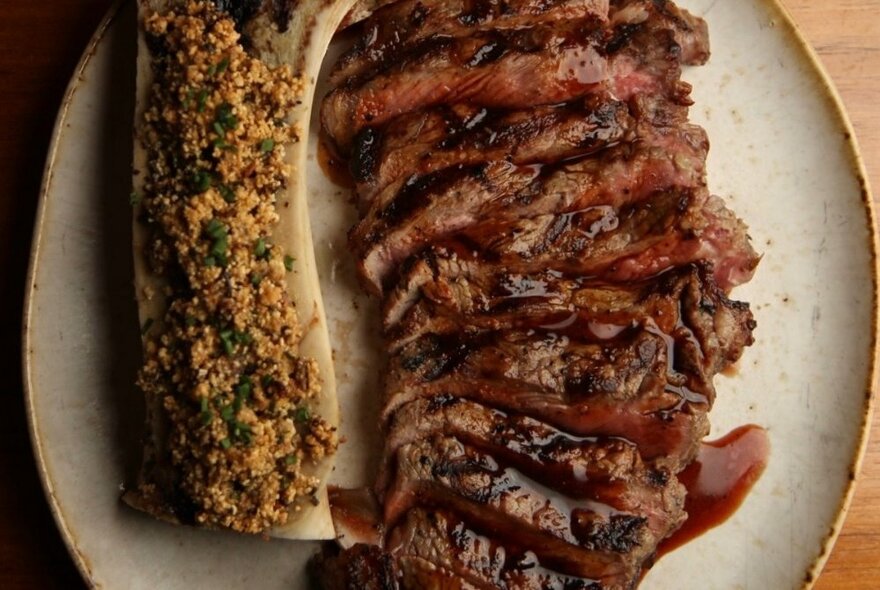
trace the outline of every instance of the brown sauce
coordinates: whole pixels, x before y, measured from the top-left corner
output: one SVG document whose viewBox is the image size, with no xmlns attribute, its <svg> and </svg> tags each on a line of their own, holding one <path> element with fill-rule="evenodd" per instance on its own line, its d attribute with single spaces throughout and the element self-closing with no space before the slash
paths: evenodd
<svg viewBox="0 0 880 590">
<path fill-rule="evenodd" d="M 736 429 L 721 439 L 703 444 L 696 460 L 679 475 L 679 479 L 688 490 L 685 507 L 688 518 L 681 528 L 661 544 L 657 554 L 658 558 L 676 549 L 725 522 L 738 508 L 763 473 L 767 463 L 770 446 L 766 431 L 759 426 L 747 425 Z"/>
<path fill-rule="evenodd" d="M 354 189 L 355 185 L 347 166 L 346 162 L 336 154 L 336 150 L 332 146 L 329 139 L 323 130 L 319 135 L 317 154 L 318 163 L 327 178 L 334 184 L 338 186 L 349 190 Z"/>
</svg>

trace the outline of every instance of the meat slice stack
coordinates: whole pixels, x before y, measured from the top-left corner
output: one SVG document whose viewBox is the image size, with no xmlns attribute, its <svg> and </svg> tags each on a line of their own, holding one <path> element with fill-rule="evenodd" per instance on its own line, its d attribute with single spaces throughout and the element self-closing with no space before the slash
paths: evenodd
<svg viewBox="0 0 880 590">
<path fill-rule="evenodd" d="M 364 286 L 382 299 L 383 325 L 389 358 L 382 421 L 386 437 L 382 471 L 375 489 L 381 508 L 378 532 L 369 542 L 319 559 L 319 576 L 327 588 L 494 588 L 627 589 L 635 586 L 663 541 L 687 519 L 679 474 L 696 456 L 715 396 L 713 377 L 739 359 L 755 327 L 748 305 L 727 299 L 730 288 L 749 280 L 758 262 L 742 222 L 707 188 L 705 162 L 709 144 L 704 130 L 688 122 L 690 85 L 680 80 L 682 65 L 699 65 L 709 58 L 706 23 L 664 0 L 404 0 L 379 3 L 331 76 L 336 86 L 323 102 L 322 123 L 338 154 L 349 162 L 361 217 L 349 236 Z"/>
</svg>

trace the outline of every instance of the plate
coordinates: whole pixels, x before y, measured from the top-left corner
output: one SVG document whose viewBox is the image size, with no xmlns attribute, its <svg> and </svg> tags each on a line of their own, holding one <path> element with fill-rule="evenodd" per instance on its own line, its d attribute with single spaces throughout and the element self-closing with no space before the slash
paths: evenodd
<svg viewBox="0 0 880 590">
<path fill-rule="evenodd" d="M 747 422 L 767 427 L 773 448 L 767 470 L 740 510 L 728 522 L 662 559 L 645 578 L 643 589 L 799 588 L 810 585 L 822 566 L 845 515 L 865 445 L 875 371 L 876 327 L 876 263 L 871 201 L 852 131 L 833 89 L 784 11 L 773 0 L 683 0 L 681 4 L 709 20 L 714 52 L 710 65 L 684 73 L 695 88 L 692 118 L 706 127 L 714 144 L 709 161 L 710 185 L 749 223 L 754 243 L 765 255 L 755 280 L 735 295 L 752 302 L 759 325 L 756 345 L 748 350 L 735 376 L 718 379 L 718 402 L 711 416 L 717 436 Z M 29 419 L 35 454 L 52 511 L 73 558 L 91 586 L 103 588 L 306 588 L 303 566 L 317 545 L 171 527 L 128 509 L 119 502 L 120 487 L 134 475 L 142 425 L 142 402 L 132 383 L 139 363 L 139 338 L 133 294 L 129 217 L 131 119 L 134 93 L 135 14 L 130 1 L 113 10 L 96 33 L 72 81 L 58 119 L 46 170 L 34 240 L 24 326 L 24 367 Z M 370 480 L 379 450 L 375 416 L 376 383 L 375 306 L 358 292 L 343 238 L 354 217 L 343 191 L 326 181 L 311 153 L 309 194 L 316 249 L 336 353 L 344 434 L 349 436 L 332 480 L 349 486 Z"/>
</svg>

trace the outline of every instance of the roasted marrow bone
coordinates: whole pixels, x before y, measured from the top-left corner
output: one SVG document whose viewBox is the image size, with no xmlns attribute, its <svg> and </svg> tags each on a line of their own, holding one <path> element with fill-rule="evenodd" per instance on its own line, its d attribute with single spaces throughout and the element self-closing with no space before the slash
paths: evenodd
<svg viewBox="0 0 880 590">
<path fill-rule="evenodd" d="M 303 177 L 304 144 L 298 141 L 307 127 L 313 88 L 309 87 L 334 29 L 352 3 L 302 2 L 295 13 L 276 10 L 273 3 L 140 0 L 134 176 L 134 238 L 135 282 L 143 336 L 144 362 L 137 381 L 146 399 L 147 419 L 143 464 L 137 484 L 123 495 L 128 504 L 170 522 L 292 538 L 332 539 L 334 534 L 325 486 L 337 444 L 338 413 L 332 359 L 312 247 Z"/>
</svg>

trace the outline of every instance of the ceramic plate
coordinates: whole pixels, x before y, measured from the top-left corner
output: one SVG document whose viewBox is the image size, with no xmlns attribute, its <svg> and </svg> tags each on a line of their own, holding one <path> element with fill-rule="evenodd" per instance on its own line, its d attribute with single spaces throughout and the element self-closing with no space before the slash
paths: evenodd
<svg viewBox="0 0 880 590">
<path fill-rule="evenodd" d="M 875 348 L 875 264 L 870 201 L 861 164 L 838 99 L 783 11 L 771 0 L 682 0 L 681 4 L 709 20 L 714 54 L 709 66 L 684 73 L 695 86 L 693 119 L 706 127 L 714 146 L 709 159 L 710 185 L 750 224 L 752 238 L 765 257 L 754 281 L 735 295 L 752 302 L 759 324 L 756 345 L 748 350 L 736 376 L 718 379 L 718 401 L 712 417 L 716 436 L 746 422 L 766 426 L 773 446 L 768 469 L 740 510 L 727 523 L 662 559 L 645 578 L 643 589 L 794 589 L 810 584 L 822 566 L 841 524 L 864 448 L 873 380 Z M 59 118 L 48 162 L 35 234 L 24 338 L 28 409 L 36 458 L 56 521 L 84 577 L 95 587 L 145 589 L 223 588 L 304 589 L 303 565 L 317 546 L 172 527 L 125 508 L 119 501 L 120 486 L 130 480 L 138 459 L 142 401 L 133 384 L 140 354 L 130 257 L 130 147 L 134 86 L 135 20 L 133 3 L 125 3 L 101 25 L 70 87 Z M 375 308 L 357 291 L 343 236 L 354 217 L 343 193 L 324 179 L 312 155 L 309 192 L 316 247 L 335 348 L 347 444 L 341 450 L 335 482 L 350 485 L 368 481 L 379 449 L 372 400 L 376 399 Z"/>
</svg>

